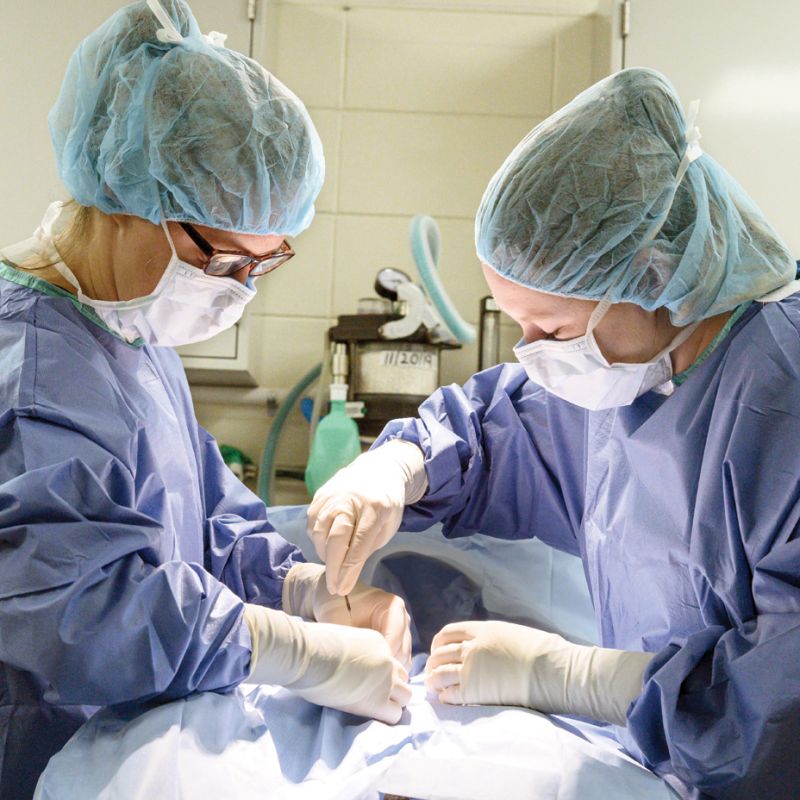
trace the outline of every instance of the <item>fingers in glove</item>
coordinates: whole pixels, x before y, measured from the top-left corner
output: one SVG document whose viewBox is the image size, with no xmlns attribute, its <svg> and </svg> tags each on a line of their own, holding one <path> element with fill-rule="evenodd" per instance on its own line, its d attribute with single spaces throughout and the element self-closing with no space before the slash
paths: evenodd
<svg viewBox="0 0 800 800">
<path fill-rule="evenodd" d="M 446 704 L 459 705 L 464 705 L 465 703 L 462 693 L 462 687 L 459 685 L 453 685 L 441 691 L 438 696 L 439 701 Z"/>
<path fill-rule="evenodd" d="M 439 667 L 425 676 L 425 685 L 427 690 L 435 693 L 439 693 L 446 688 L 456 685 L 460 685 L 462 669 L 461 665 L 448 665 Z"/>
<path fill-rule="evenodd" d="M 346 595 L 350 594 L 360 578 L 361 572 L 365 563 L 361 563 L 341 568 L 337 574 L 336 585 L 336 593 L 342 595 Z"/>
<path fill-rule="evenodd" d="M 463 663 L 463 642 L 458 642 L 450 644 L 443 645 L 432 650 L 425 667 L 425 672 L 432 672 L 438 667 L 450 664 L 459 664 Z"/>
<path fill-rule="evenodd" d="M 338 593 L 343 594 L 350 593 L 355 586 L 365 562 L 376 548 L 376 542 L 381 541 L 382 534 L 380 512 L 374 508 L 368 506 L 362 510 L 354 527 L 351 537 L 350 545 L 337 570 L 337 577 Z"/>
<path fill-rule="evenodd" d="M 395 656 L 403 665 L 406 669 L 410 669 L 412 658 L 412 635 L 411 635 L 410 627 L 406 629 L 403 640 L 402 648 L 399 656 Z"/>
<path fill-rule="evenodd" d="M 397 702 L 390 700 L 385 704 L 374 711 L 371 715 L 374 719 L 390 725 L 393 725 L 400 721 L 403 711 L 403 707 Z"/>
<path fill-rule="evenodd" d="M 383 634 L 390 646 L 393 655 L 400 663 L 405 663 L 407 655 L 404 651 L 404 642 L 409 629 L 410 618 L 406 611 L 405 606 L 401 598 L 394 596 L 389 600 L 380 616 L 376 620 L 376 629 Z"/>
<path fill-rule="evenodd" d="M 307 512 L 307 532 L 320 558 L 324 561 L 326 556 L 327 542 L 331 525 L 338 514 L 343 510 L 341 504 L 329 503 L 330 497 L 324 496 L 318 491 Z"/>
<path fill-rule="evenodd" d="M 399 705 L 404 708 L 408 705 L 412 697 L 412 688 L 406 683 L 399 683 L 394 686 L 390 695 L 390 701 L 396 702 Z"/>
<path fill-rule="evenodd" d="M 404 684 L 408 684 L 410 679 L 406 669 L 399 661 L 395 660 L 393 667 L 393 682 Z"/>
<path fill-rule="evenodd" d="M 397 661 L 393 663 L 392 680 L 392 686 L 389 699 L 404 708 L 410 702 L 412 695 L 412 691 L 409 682 L 409 677 L 408 673 L 402 664 Z"/>
<path fill-rule="evenodd" d="M 335 595 L 347 594 L 353 587 L 342 589 L 341 566 L 347 555 L 354 533 L 354 521 L 351 513 L 341 513 L 333 520 L 328 534 L 326 548 L 326 585 L 329 592 Z"/>
<path fill-rule="evenodd" d="M 451 623 L 443 627 L 434 637 L 431 644 L 431 652 L 445 645 L 471 640 L 476 637 L 475 625 L 481 624 L 468 621 Z"/>
</svg>

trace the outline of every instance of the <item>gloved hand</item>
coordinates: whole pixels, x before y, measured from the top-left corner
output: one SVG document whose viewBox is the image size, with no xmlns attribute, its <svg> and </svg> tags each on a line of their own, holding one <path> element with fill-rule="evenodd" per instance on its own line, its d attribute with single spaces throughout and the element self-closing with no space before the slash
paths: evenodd
<svg viewBox="0 0 800 800">
<path fill-rule="evenodd" d="M 319 556 L 326 564 L 326 582 L 330 594 L 346 595 L 352 591 L 365 562 L 370 555 L 389 541 L 400 525 L 404 506 L 418 501 L 425 493 L 427 485 L 423 454 L 416 445 L 400 440 L 392 440 L 359 456 L 349 465 L 338 472 L 316 492 L 308 511 L 308 532 Z"/>
<path fill-rule="evenodd" d="M 341 596 L 333 595 L 327 590 L 324 578 L 326 568 L 318 564 L 302 563 L 292 567 L 286 575 L 283 588 L 283 608 L 286 613 L 321 622 L 373 629 L 382 634 L 388 642 L 393 656 L 408 670 L 411 662 L 411 646 L 410 619 L 402 598 L 358 581 L 348 597 L 350 612 Z"/>
<path fill-rule="evenodd" d="M 458 704 L 518 705 L 545 712 L 574 714 L 622 725 L 626 725 L 626 712 L 630 704 L 641 692 L 644 672 L 653 654 L 576 645 L 557 635 L 524 626 L 498 621 L 466 621 L 447 625 L 434 637 L 426 669 L 426 685 L 443 703 Z"/>
<path fill-rule="evenodd" d="M 251 634 L 252 646 L 250 681 L 284 686 L 310 702 L 394 724 L 398 721 L 411 696 L 407 671 L 392 656 L 387 641 L 376 631 L 319 623 L 303 622 L 281 611 L 245 603 L 245 618 Z"/>
</svg>

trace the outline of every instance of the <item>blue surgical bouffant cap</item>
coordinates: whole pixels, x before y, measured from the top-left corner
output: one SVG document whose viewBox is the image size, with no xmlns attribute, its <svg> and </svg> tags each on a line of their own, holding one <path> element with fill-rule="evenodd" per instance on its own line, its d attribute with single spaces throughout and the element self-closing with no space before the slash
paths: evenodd
<svg viewBox="0 0 800 800">
<path fill-rule="evenodd" d="M 310 224 L 325 172 L 321 141 L 301 100 L 256 62 L 221 45 L 221 34 L 202 35 L 188 5 L 182 0 L 142 0 L 122 8 L 80 44 L 69 63 L 60 95 L 48 118 L 60 176 L 72 197 L 84 206 L 94 206 L 106 213 L 132 214 L 157 223 L 164 219 L 190 222 L 241 233 L 297 235 Z"/>
<path fill-rule="evenodd" d="M 634 303 L 648 310 L 667 307 L 673 324 L 683 325 L 724 312 L 782 286 L 795 278 L 795 266 L 784 244 L 746 193 L 717 162 L 699 149 L 697 129 L 684 118 L 675 90 L 663 75 L 648 69 L 627 69 L 600 81 L 532 130 L 512 152 L 487 186 L 476 219 L 476 245 L 479 258 L 504 278 L 536 290 L 571 297 Z"/>
</svg>

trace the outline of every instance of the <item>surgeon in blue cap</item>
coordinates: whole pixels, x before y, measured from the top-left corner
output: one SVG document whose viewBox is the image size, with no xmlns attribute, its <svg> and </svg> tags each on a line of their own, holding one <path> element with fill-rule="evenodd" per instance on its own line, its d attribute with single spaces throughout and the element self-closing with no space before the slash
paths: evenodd
<svg viewBox="0 0 800 800">
<path fill-rule="evenodd" d="M 214 439 L 197 424 L 181 362 L 171 347 L 207 338 L 235 323 L 256 292 L 254 280 L 292 258 L 289 239 L 309 226 L 325 169 L 319 137 L 301 101 L 257 63 L 224 47 L 220 34 L 203 35 L 184 0 L 147 0 L 123 8 L 78 46 L 49 120 L 59 171 L 72 200 L 52 205 L 34 236 L 0 253 L 0 798 L 29 798 L 47 761 L 100 705 L 174 699 L 199 690 L 227 690 L 245 680 L 284 685 L 312 702 L 394 723 L 411 696 L 405 669 L 410 653 L 409 619 L 400 598 L 360 584 L 345 602 L 327 592 L 323 567 L 310 564 L 268 524 L 265 506 L 225 467 Z"/>
<path fill-rule="evenodd" d="M 499 305 L 523 329 L 516 365 L 504 364 L 479 373 L 464 385 L 440 388 L 419 408 L 419 417 L 391 422 L 374 447 L 318 491 L 309 512 L 310 533 L 327 564 L 327 588 L 342 594 L 352 587 L 366 558 L 399 529 L 420 530 L 442 520 L 446 535 L 457 538 L 476 531 L 508 539 L 535 537 L 582 558 L 595 609 L 601 647 L 579 646 L 551 633 L 498 621 L 466 621 L 445 626 L 433 640 L 426 684 L 443 702 L 516 705 L 548 712 L 578 714 L 615 724 L 620 739 L 640 761 L 661 775 L 685 796 L 724 798 L 800 797 L 800 335 L 800 282 L 786 248 L 744 191 L 701 147 L 694 103 L 686 117 L 668 80 L 649 69 L 630 69 L 604 79 L 531 131 L 507 159 L 487 187 L 476 218 L 476 245 L 486 279 Z"/>
</svg>

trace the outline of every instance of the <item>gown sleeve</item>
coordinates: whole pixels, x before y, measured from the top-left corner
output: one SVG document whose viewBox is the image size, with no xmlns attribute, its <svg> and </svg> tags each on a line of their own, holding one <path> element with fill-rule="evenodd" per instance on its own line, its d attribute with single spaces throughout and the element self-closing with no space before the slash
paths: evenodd
<svg viewBox="0 0 800 800">
<path fill-rule="evenodd" d="M 643 692 L 629 710 L 626 743 L 649 767 L 662 774 L 674 774 L 714 799 L 800 797 L 800 769 L 797 757 L 800 738 L 800 434 L 800 337 L 794 332 L 777 348 L 770 340 L 783 329 L 776 324 L 768 336 L 762 331 L 747 353 L 729 355 L 722 380 L 702 389 L 715 397 L 713 414 L 697 450 L 702 456 L 697 505 L 690 513 L 691 562 L 697 566 L 694 579 L 708 627 L 674 639 L 656 654 L 645 675 Z M 759 374 L 757 380 L 753 354 L 759 350 Z"/>
<path fill-rule="evenodd" d="M 105 705 L 154 697 L 176 698 L 197 690 L 218 690 L 233 686 L 247 676 L 251 652 L 242 600 L 202 567 L 173 558 L 174 537 L 165 535 L 158 512 L 165 502 L 165 490 L 151 470 L 140 470 L 138 480 L 129 464 L 136 462 L 115 454 L 111 442 L 127 441 L 126 436 L 78 431 L 69 419 L 40 416 L 35 406 L 23 412 L 8 410 L 0 413 L 0 662 L 38 675 L 50 685 L 46 700 L 68 704 Z M 98 432 L 112 425 L 113 420 L 97 419 Z M 137 446 L 133 437 L 129 446 L 133 452 Z"/>
<path fill-rule="evenodd" d="M 538 538 L 550 545 L 573 554 L 579 554 L 575 533 L 580 523 L 583 485 L 584 411 L 547 395 L 544 390 L 527 380 L 524 370 L 519 365 L 503 364 L 477 374 L 463 386 L 452 385 L 439 389 L 419 407 L 419 417 L 392 421 L 384 430 L 374 446 L 397 437 L 418 445 L 423 450 L 429 487 L 421 501 L 405 509 L 403 529 L 421 531 L 441 520 L 445 536 L 464 536 L 476 531 L 505 539 Z M 558 442 L 552 434 L 560 430 Z"/>
<path fill-rule="evenodd" d="M 202 451 L 203 477 L 207 514 L 204 544 L 206 569 L 244 601 L 280 609 L 283 580 L 292 566 L 305 560 L 299 549 L 285 540 L 269 523 L 265 504 L 239 480 L 224 463 L 215 439 L 198 425 L 200 446 Z"/>
</svg>

